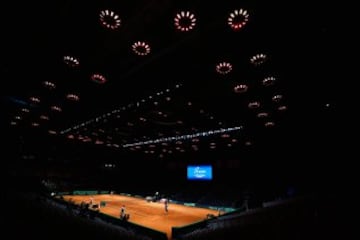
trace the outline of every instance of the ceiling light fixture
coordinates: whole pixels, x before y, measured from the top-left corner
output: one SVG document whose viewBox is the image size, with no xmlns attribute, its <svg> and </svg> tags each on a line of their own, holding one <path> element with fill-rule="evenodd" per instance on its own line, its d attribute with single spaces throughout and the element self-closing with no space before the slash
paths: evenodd
<svg viewBox="0 0 360 240">
<path fill-rule="evenodd" d="M 40 103 L 40 99 L 37 97 L 30 97 L 30 101 L 32 101 L 34 103 Z"/>
<path fill-rule="evenodd" d="M 231 13 L 230 14 L 228 18 L 228 23 L 232 29 L 236 31 L 241 29 L 241 28 L 245 26 L 249 19 L 249 15 L 247 11 L 248 10 L 240 9 L 239 10 L 235 10 Z"/>
<path fill-rule="evenodd" d="M 109 29 L 113 29 L 112 30 L 119 28 L 121 24 L 121 20 L 118 15 L 114 12 L 110 10 L 102 10 L 99 15 L 100 21 L 103 26 Z"/>
<path fill-rule="evenodd" d="M 234 88 L 234 92 L 237 93 L 243 93 L 247 91 L 248 90 L 248 86 L 244 84 L 238 84 L 240 85 L 236 85 Z"/>
<path fill-rule="evenodd" d="M 51 106 L 51 110 L 58 112 L 62 112 L 62 108 L 58 106 L 54 105 L 55 106 Z"/>
<path fill-rule="evenodd" d="M 96 83 L 103 84 L 107 81 L 105 77 L 102 75 L 97 73 L 95 75 L 94 73 L 91 77 L 91 80 Z"/>
<path fill-rule="evenodd" d="M 222 62 L 216 65 L 216 71 L 220 74 L 224 75 L 230 73 L 232 70 L 232 65 L 230 63 L 226 62 Z"/>
<path fill-rule="evenodd" d="M 79 101 L 80 99 L 78 95 L 74 94 L 67 94 L 66 98 L 69 100 L 74 101 Z"/>
<path fill-rule="evenodd" d="M 182 11 L 179 13 L 177 13 L 174 19 L 174 24 L 176 28 L 177 29 L 184 32 L 192 30 L 195 27 L 196 23 L 196 19 L 194 14 L 188 11 Z"/>
<path fill-rule="evenodd" d="M 266 121 L 264 125 L 266 126 L 264 127 L 271 127 L 275 126 L 275 123 L 271 121 L 267 122 Z"/>
<path fill-rule="evenodd" d="M 149 54 L 151 50 L 149 45 L 147 43 L 139 41 L 135 42 L 132 46 L 132 49 L 136 54 L 140 56 L 144 56 Z"/>
<path fill-rule="evenodd" d="M 75 67 L 79 66 L 79 60 L 77 58 L 70 56 L 64 56 L 63 59 L 66 65 L 70 66 L 71 67 Z"/>
<path fill-rule="evenodd" d="M 262 82 L 264 86 L 270 86 L 274 84 L 276 80 L 275 77 L 266 77 Z"/>
<path fill-rule="evenodd" d="M 248 108 L 253 109 L 255 109 L 260 107 L 260 103 L 261 102 L 256 101 L 248 103 Z"/>
<path fill-rule="evenodd" d="M 278 95 L 274 95 L 272 98 L 272 101 L 278 103 L 276 102 L 280 102 L 282 100 L 283 96 L 279 94 Z"/>
<path fill-rule="evenodd" d="M 265 112 L 261 112 L 257 114 L 257 117 L 260 118 L 264 118 L 269 116 L 269 114 Z"/>
<path fill-rule="evenodd" d="M 254 65 L 254 66 L 258 66 L 263 64 L 266 61 L 267 57 L 265 54 L 261 53 L 262 54 L 257 54 L 251 57 L 250 59 L 250 63 Z"/>
<path fill-rule="evenodd" d="M 283 105 L 281 106 L 279 106 L 278 109 L 280 111 L 286 111 L 287 110 L 287 106 Z"/>
<path fill-rule="evenodd" d="M 48 81 L 44 81 L 43 84 L 46 88 L 51 89 L 51 90 L 56 88 L 56 87 L 55 83 Z"/>
<path fill-rule="evenodd" d="M 40 118 L 42 120 L 49 120 L 49 117 L 46 115 L 41 115 Z"/>
</svg>

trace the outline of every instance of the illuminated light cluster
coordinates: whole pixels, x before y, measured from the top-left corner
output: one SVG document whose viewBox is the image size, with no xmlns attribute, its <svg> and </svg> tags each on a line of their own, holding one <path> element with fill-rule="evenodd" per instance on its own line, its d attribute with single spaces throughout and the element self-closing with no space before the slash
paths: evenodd
<svg viewBox="0 0 360 240">
<path fill-rule="evenodd" d="M 56 87 L 55 83 L 48 81 L 44 81 L 43 84 L 46 88 L 51 89 L 51 90 L 56 88 Z"/>
<path fill-rule="evenodd" d="M 247 91 L 248 90 L 248 86 L 244 84 L 238 84 L 240 85 L 236 85 L 234 88 L 234 92 L 237 93 L 243 93 Z"/>
<path fill-rule="evenodd" d="M 149 45 L 147 43 L 139 41 L 135 42 L 132 46 L 132 49 L 136 54 L 140 56 L 144 56 L 149 54 L 151 50 Z"/>
<path fill-rule="evenodd" d="M 66 98 L 69 100 L 74 101 L 79 101 L 79 99 L 80 99 L 78 95 L 74 94 L 67 94 Z"/>
<path fill-rule="evenodd" d="M 248 108 L 253 109 L 255 109 L 260 107 L 260 103 L 261 102 L 256 101 L 248 103 Z"/>
<path fill-rule="evenodd" d="M 62 112 L 62 108 L 58 106 L 54 106 L 56 105 L 52 106 L 51 105 L 51 110 L 58 112 Z"/>
<path fill-rule="evenodd" d="M 39 123 L 35 122 L 34 121 L 31 125 L 31 126 L 36 127 L 40 126 L 39 125 Z"/>
<path fill-rule="evenodd" d="M 232 70 L 232 65 L 230 63 L 226 62 L 223 62 L 216 65 L 216 71 L 221 74 L 224 75 L 230 73 Z"/>
<path fill-rule="evenodd" d="M 275 126 L 275 123 L 271 121 L 267 122 L 265 122 L 264 126 L 267 127 L 271 127 Z"/>
<path fill-rule="evenodd" d="M 51 135 L 56 135 L 58 133 L 56 131 L 52 130 L 48 130 L 48 133 Z"/>
<path fill-rule="evenodd" d="M 91 80 L 96 83 L 102 84 L 106 83 L 107 80 L 106 79 L 103 75 L 97 73 L 95 74 L 94 74 L 91 76 Z"/>
<path fill-rule="evenodd" d="M 264 86 L 270 86 L 274 84 L 276 80 L 275 77 L 266 77 L 262 82 Z"/>
<path fill-rule="evenodd" d="M 239 30 L 243 27 L 245 26 L 249 19 L 249 15 L 247 11 L 248 10 L 240 9 L 239 10 L 235 10 L 231 13 L 230 14 L 228 18 L 228 23 L 233 30 Z"/>
<path fill-rule="evenodd" d="M 229 138 L 231 136 L 228 134 L 222 134 L 221 137 L 224 138 Z"/>
<path fill-rule="evenodd" d="M 287 106 L 283 105 L 281 106 L 279 106 L 278 109 L 280 111 L 286 111 L 287 110 Z"/>
<path fill-rule="evenodd" d="M 42 120 L 49 120 L 49 117 L 45 115 L 41 115 L 40 118 Z"/>
<path fill-rule="evenodd" d="M 246 141 L 245 144 L 245 146 L 251 146 L 253 143 L 250 141 Z"/>
<path fill-rule="evenodd" d="M 256 66 L 262 65 L 267 59 L 267 56 L 266 55 L 261 53 L 262 54 L 257 54 L 251 57 L 250 59 L 250 63 Z"/>
<path fill-rule="evenodd" d="M 34 103 L 40 103 L 40 99 L 37 97 L 30 97 L 30 101 L 32 101 Z"/>
<path fill-rule="evenodd" d="M 71 67 L 78 67 L 80 63 L 78 59 L 74 57 L 70 56 L 64 56 L 63 59 L 66 65 L 70 66 Z"/>
<path fill-rule="evenodd" d="M 30 110 L 26 108 L 22 108 L 21 111 L 27 113 L 31 112 L 30 111 Z"/>
<path fill-rule="evenodd" d="M 264 118 L 269 116 L 269 114 L 265 112 L 261 112 L 257 114 L 257 117 L 260 118 Z"/>
<path fill-rule="evenodd" d="M 103 26 L 109 29 L 113 29 L 112 30 L 119 28 L 121 24 L 121 20 L 119 16 L 114 12 L 110 10 L 102 10 L 99 15 L 100 21 Z"/>
<path fill-rule="evenodd" d="M 161 143 L 166 142 L 185 140 L 190 139 L 194 139 L 200 137 L 206 137 L 218 134 L 222 134 L 228 132 L 237 131 L 242 129 L 244 127 L 240 126 L 236 126 L 238 127 L 224 128 L 214 130 L 210 130 L 205 132 L 199 132 L 199 133 L 183 135 L 170 137 L 165 137 L 152 140 L 138 142 L 126 144 L 123 145 L 124 148 L 137 146 L 153 144 Z"/>
<path fill-rule="evenodd" d="M 276 102 L 280 102 L 282 100 L 283 96 L 279 94 L 278 95 L 274 95 L 272 98 L 272 101 Z"/>
<path fill-rule="evenodd" d="M 18 122 L 12 121 L 11 120 L 10 125 L 14 126 L 18 124 L 16 123 Z"/>
<path fill-rule="evenodd" d="M 22 119 L 21 116 L 15 116 L 16 121 L 17 120 L 21 120 Z"/>
<path fill-rule="evenodd" d="M 174 19 L 174 24 L 177 30 L 184 31 L 184 32 L 192 30 L 195 27 L 196 23 L 196 19 L 194 14 L 188 11 L 182 11 L 179 13 L 177 13 Z"/>
</svg>

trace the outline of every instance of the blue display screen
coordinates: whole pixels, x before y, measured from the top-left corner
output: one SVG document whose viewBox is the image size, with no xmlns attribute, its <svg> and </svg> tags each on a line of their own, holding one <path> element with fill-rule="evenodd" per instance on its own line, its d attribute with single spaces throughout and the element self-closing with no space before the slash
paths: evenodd
<svg viewBox="0 0 360 240">
<path fill-rule="evenodd" d="M 210 165 L 198 165 L 196 166 L 187 166 L 187 179 L 190 180 L 212 180 L 212 166 Z"/>
</svg>

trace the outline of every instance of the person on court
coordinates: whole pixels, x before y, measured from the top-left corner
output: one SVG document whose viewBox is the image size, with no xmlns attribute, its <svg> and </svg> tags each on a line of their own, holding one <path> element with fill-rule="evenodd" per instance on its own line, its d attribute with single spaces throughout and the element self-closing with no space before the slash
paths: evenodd
<svg viewBox="0 0 360 240">
<path fill-rule="evenodd" d="M 126 217 L 125 213 L 126 215 L 125 210 L 126 210 L 125 205 L 122 205 L 120 212 L 120 219 L 125 219 L 125 215 Z"/>
<path fill-rule="evenodd" d="M 168 211 L 168 199 L 165 199 L 164 204 L 165 212 L 167 215 Z"/>
</svg>

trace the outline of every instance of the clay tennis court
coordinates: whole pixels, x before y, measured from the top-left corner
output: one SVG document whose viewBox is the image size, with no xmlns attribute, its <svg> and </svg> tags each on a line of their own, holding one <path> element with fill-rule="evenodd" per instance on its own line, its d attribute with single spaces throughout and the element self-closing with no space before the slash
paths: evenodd
<svg viewBox="0 0 360 240">
<path fill-rule="evenodd" d="M 119 195 L 102 194 L 100 195 L 67 195 L 63 196 L 66 201 L 70 200 L 79 205 L 82 202 L 89 202 L 91 197 L 96 204 L 100 204 L 100 202 L 106 202 L 105 206 L 101 206 L 100 212 L 119 218 L 120 216 L 120 209 L 123 204 L 126 208 L 126 213 L 130 215 L 130 217 L 128 221 L 133 223 L 157 230 L 166 233 L 169 240 L 171 237 L 171 227 L 178 227 L 186 225 L 206 219 L 208 213 L 216 216 L 220 213 L 216 210 L 186 206 L 180 204 L 170 203 L 168 207 L 168 213 L 165 212 L 164 203 L 158 202 L 149 202 L 144 199 Z"/>
</svg>

